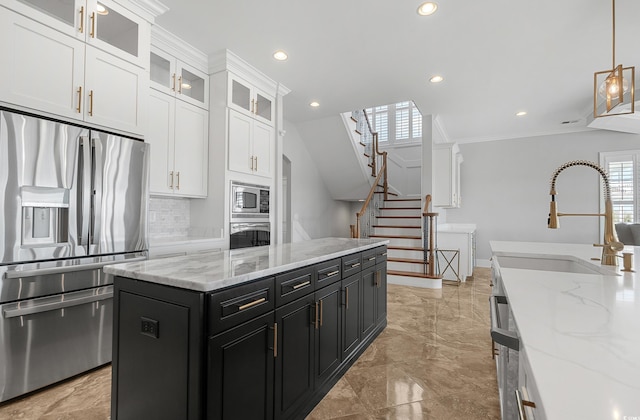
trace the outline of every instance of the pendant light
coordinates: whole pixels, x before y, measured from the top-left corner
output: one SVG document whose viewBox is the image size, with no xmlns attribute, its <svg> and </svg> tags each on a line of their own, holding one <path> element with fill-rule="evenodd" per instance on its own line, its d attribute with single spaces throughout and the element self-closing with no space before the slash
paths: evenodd
<svg viewBox="0 0 640 420">
<path fill-rule="evenodd" d="M 612 0 L 612 15 L 613 19 L 612 36 L 612 69 L 601 71 L 594 73 L 594 118 L 615 115 L 630 114 L 634 113 L 635 67 L 623 67 L 622 64 L 616 65 L 615 60 L 615 0 Z"/>
</svg>

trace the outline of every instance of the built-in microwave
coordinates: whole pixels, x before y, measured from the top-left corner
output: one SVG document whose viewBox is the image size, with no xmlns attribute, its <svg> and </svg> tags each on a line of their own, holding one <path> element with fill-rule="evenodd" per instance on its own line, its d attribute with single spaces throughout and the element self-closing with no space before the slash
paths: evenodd
<svg viewBox="0 0 640 420">
<path fill-rule="evenodd" d="M 263 186 L 236 182 L 232 182 L 231 187 L 231 218 L 253 218 L 257 217 L 267 219 L 269 218 L 270 196 L 269 186 Z"/>
</svg>

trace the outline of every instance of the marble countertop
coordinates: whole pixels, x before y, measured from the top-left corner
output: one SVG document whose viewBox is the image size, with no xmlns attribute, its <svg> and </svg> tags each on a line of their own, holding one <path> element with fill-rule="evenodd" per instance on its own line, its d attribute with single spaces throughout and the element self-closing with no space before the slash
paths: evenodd
<svg viewBox="0 0 640 420">
<path fill-rule="evenodd" d="M 389 240 L 334 238 L 322 238 L 308 241 L 243 249 L 206 252 L 196 254 L 131 263 L 110 265 L 103 268 L 106 273 L 171 286 L 198 291 L 207 292 L 227 287 L 350 254 L 387 244 Z"/>
<path fill-rule="evenodd" d="M 572 419 L 623 420 L 640 419 L 640 274 L 636 272 L 622 272 L 620 267 L 602 266 L 591 258 L 600 257 L 601 249 L 589 245 L 491 241 L 491 248 L 500 265 L 500 255 L 566 256 L 601 267 L 604 274 L 584 274 L 508 268 L 501 268 L 503 286 L 540 396 L 541 404 L 547 419 Z M 640 270 L 640 247 L 625 247 L 624 252 L 634 252 L 633 270 Z"/>
</svg>

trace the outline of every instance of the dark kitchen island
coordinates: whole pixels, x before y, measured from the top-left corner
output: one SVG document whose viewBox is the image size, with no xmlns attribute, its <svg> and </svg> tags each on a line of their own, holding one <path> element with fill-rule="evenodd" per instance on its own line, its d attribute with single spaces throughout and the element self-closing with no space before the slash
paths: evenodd
<svg viewBox="0 0 640 420">
<path fill-rule="evenodd" d="M 363 239 L 326 238 L 297 243 L 199 254 L 104 267 L 106 272 L 114 275 L 114 306 L 112 419 L 299 419 L 307 415 L 386 326 L 386 241 Z"/>
</svg>

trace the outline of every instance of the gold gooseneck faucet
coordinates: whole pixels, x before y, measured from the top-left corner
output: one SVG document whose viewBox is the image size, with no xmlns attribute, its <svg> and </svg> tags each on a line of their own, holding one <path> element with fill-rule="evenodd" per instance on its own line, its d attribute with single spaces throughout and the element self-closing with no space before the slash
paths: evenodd
<svg viewBox="0 0 640 420">
<path fill-rule="evenodd" d="M 551 196 L 550 210 L 548 222 L 548 227 L 554 229 L 558 229 L 558 218 L 562 216 L 604 216 L 605 219 L 603 244 L 594 244 L 594 246 L 599 246 L 603 247 L 601 262 L 604 265 L 617 265 L 618 252 L 623 250 L 624 246 L 618 239 L 614 228 L 613 215 L 613 208 L 611 198 L 609 179 L 606 171 L 594 162 L 582 160 L 578 160 L 568 162 L 562 165 L 552 174 L 550 194 Z M 605 193 L 605 213 L 594 213 L 590 214 L 580 213 L 558 213 L 555 199 L 556 193 L 555 186 L 558 175 L 564 170 L 573 166 L 586 166 L 596 170 L 602 176 Z"/>
</svg>

